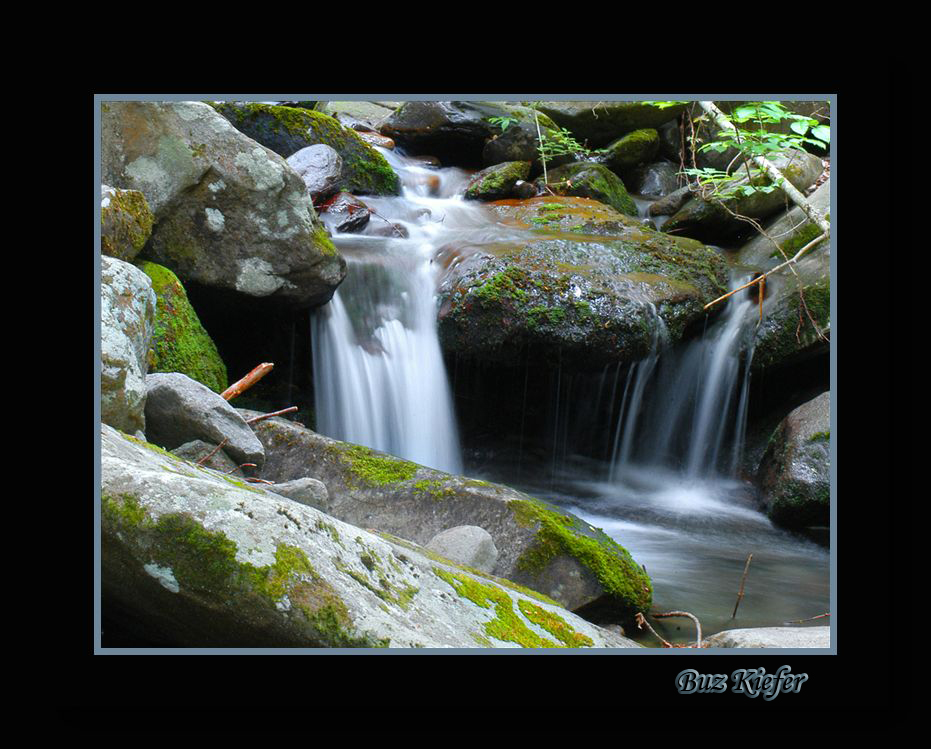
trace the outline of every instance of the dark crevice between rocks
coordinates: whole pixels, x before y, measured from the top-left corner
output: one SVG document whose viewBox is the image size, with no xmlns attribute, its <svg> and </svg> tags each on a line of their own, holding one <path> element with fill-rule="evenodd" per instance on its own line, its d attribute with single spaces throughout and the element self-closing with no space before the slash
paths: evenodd
<svg viewBox="0 0 931 749">
<path fill-rule="evenodd" d="M 276 367 L 254 386 L 230 402 L 235 407 L 267 412 L 298 405 L 299 411 L 288 417 L 314 428 L 314 405 L 311 339 L 311 309 L 296 310 L 285 305 L 264 299 L 251 299 L 242 295 L 189 282 L 186 286 L 188 297 L 203 325 L 212 338 L 227 369 L 230 385 L 264 362 L 272 362 Z"/>
</svg>

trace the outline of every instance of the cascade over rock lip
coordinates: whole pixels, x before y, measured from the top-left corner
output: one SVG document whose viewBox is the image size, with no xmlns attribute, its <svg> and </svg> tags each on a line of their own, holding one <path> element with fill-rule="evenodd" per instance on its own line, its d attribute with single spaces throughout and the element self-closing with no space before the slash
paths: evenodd
<svg viewBox="0 0 931 749">
<path fill-rule="evenodd" d="M 329 495 L 328 512 L 342 521 L 396 536 L 425 547 L 438 533 L 462 525 L 478 525 L 490 534 L 499 553 L 490 573 L 546 595 L 572 610 L 593 606 L 622 620 L 648 608 L 653 594 L 650 579 L 625 549 L 600 529 L 594 528 L 573 514 L 506 486 L 439 471 L 365 447 L 328 438 L 295 423 L 276 417 L 255 424 L 255 433 L 265 448 L 266 458 L 260 478 L 277 482 L 311 475 L 326 484 Z M 239 410 L 243 417 L 249 419 L 255 412 Z"/>
<path fill-rule="evenodd" d="M 533 230 L 495 242 L 473 245 L 458 243 L 441 248 L 435 258 L 447 272 L 440 286 L 439 332 L 442 345 L 449 352 L 485 360 L 513 363 L 524 360 L 524 354 L 583 368 L 619 361 L 634 361 L 648 355 L 658 331 L 660 317 L 670 344 L 682 338 L 689 326 L 704 316 L 703 305 L 726 292 L 727 263 L 719 252 L 694 240 L 666 235 L 591 199 L 568 197 L 539 197 L 526 200 L 504 200 L 486 204 L 506 227 Z"/>
</svg>

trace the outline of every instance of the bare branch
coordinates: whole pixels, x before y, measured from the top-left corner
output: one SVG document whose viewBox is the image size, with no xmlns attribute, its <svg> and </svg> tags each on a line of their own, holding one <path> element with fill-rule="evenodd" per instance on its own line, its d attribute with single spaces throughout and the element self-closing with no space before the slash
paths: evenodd
<svg viewBox="0 0 931 749">
<path fill-rule="evenodd" d="M 259 415 L 246 420 L 246 423 L 251 425 L 267 419 L 285 414 L 295 412 L 298 410 L 298 406 L 292 406 L 287 408 L 277 411 Z"/>
<path fill-rule="evenodd" d="M 232 385 L 220 394 L 224 399 L 229 400 L 239 395 L 257 382 L 273 369 L 274 363 L 262 363 L 238 381 Z"/>
</svg>

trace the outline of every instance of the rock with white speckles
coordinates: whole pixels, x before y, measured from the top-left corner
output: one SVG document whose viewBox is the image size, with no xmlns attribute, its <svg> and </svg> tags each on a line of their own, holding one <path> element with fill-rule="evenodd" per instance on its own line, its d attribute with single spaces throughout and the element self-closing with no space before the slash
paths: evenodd
<svg viewBox="0 0 931 749">
<path fill-rule="evenodd" d="M 120 260 L 103 255 L 101 260 L 101 418 L 103 422 L 130 433 L 145 431 L 146 374 L 149 347 L 155 329 L 156 297 L 149 277 L 136 267 Z"/>
<path fill-rule="evenodd" d="M 197 647 L 440 648 L 616 648 L 639 647 L 636 643 L 592 624 L 540 596 L 501 579 L 484 576 L 434 556 L 416 545 L 346 524 L 315 509 L 161 451 L 104 425 L 101 429 L 101 601 L 104 649 L 113 628 L 121 631 L 121 645 Z"/>
<path fill-rule="evenodd" d="M 251 296 L 278 300 L 295 307 L 315 306 L 327 302 L 345 275 L 346 266 L 318 219 L 302 179 L 280 156 L 241 133 L 209 105 L 199 102 L 105 102 L 102 107 L 101 177 L 109 185 L 141 192 L 155 215 L 155 226 L 141 256 L 170 268 L 182 280 Z"/>
</svg>

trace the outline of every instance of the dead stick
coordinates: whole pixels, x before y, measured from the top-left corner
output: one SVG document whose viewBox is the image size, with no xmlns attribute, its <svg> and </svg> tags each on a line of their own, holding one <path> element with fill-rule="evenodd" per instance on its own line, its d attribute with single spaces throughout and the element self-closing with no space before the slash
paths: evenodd
<svg viewBox="0 0 931 749">
<path fill-rule="evenodd" d="M 299 410 L 297 406 L 292 406 L 287 408 L 277 411 L 264 414 L 247 419 L 246 423 L 250 425 L 266 419 L 289 413 Z"/>
<path fill-rule="evenodd" d="M 749 567 L 753 556 L 751 552 L 747 558 L 741 580 L 737 599 L 732 617 L 732 619 L 736 618 L 737 609 L 744 595 L 744 586 L 748 573 Z"/>
<path fill-rule="evenodd" d="M 255 368 L 245 376 L 221 393 L 222 398 L 229 400 L 239 395 L 257 382 L 275 367 L 273 363 L 262 363 Z"/>
<path fill-rule="evenodd" d="M 202 465 L 208 461 L 212 457 L 228 442 L 228 438 L 224 438 L 217 447 L 207 455 L 202 458 L 196 462 L 196 465 Z"/>
<path fill-rule="evenodd" d="M 644 625 L 663 643 L 665 647 L 672 648 L 672 644 L 667 641 L 658 634 L 652 627 L 642 614 L 638 612 L 635 617 L 635 620 L 639 629 L 642 629 Z"/>
<path fill-rule="evenodd" d="M 819 615 L 805 619 L 795 620 L 785 623 L 789 624 L 796 623 L 801 623 L 818 619 L 826 617 L 830 617 L 830 613 L 825 613 L 820 615 Z"/>
<path fill-rule="evenodd" d="M 692 619 L 696 626 L 697 632 L 697 636 L 696 647 L 701 648 L 702 636 L 700 622 L 696 616 L 688 612 L 682 611 L 671 611 L 673 612 L 668 612 L 653 614 L 654 618 L 659 618 L 679 616 L 683 616 Z"/>
</svg>

